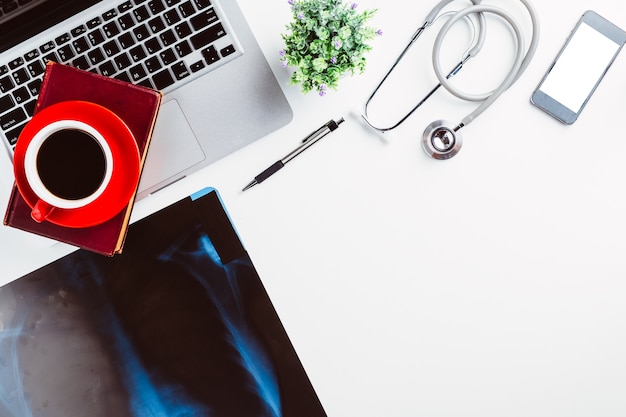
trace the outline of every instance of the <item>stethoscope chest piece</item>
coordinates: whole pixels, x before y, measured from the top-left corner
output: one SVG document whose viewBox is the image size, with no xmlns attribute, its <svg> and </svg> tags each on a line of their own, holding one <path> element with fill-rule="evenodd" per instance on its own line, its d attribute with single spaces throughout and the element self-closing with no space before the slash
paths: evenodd
<svg viewBox="0 0 626 417">
<path fill-rule="evenodd" d="M 462 145 L 462 136 L 458 129 L 452 128 L 453 124 L 444 120 L 437 120 L 428 125 L 424 132 L 422 140 L 422 146 L 425 152 L 431 157 L 439 160 L 443 160 L 451 158 L 457 154 L 460 150 Z"/>
</svg>

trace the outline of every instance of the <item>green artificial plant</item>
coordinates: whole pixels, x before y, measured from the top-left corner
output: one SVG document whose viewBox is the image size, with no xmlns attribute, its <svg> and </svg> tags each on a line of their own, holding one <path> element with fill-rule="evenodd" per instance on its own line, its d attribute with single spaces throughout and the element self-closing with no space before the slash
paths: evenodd
<svg viewBox="0 0 626 417">
<path fill-rule="evenodd" d="M 303 94 L 315 90 L 321 96 L 325 95 L 329 88 L 336 89 L 340 77 L 345 74 L 363 73 L 366 63 L 365 53 L 372 49 L 368 42 L 382 32 L 367 25 L 368 20 L 372 18 L 377 10 L 368 10 L 358 13 L 356 3 L 347 4 L 340 0 L 288 0 L 293 12 L 293 20 L 287 27 L 289 32 L 281 35 L 286 47 L 280 53 L 283 67 L 292 66 L 296 68 L 290 79 L 291 84 L 300 84 Z"/>
</svg>

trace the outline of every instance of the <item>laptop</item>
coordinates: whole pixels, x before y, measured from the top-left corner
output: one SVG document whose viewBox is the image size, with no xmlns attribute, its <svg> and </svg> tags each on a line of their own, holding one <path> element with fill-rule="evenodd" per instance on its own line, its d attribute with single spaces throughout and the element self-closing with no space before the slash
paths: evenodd
<svg viewBox="0 0 626 417">
<path fill-rule="evenodd" d="M 292 118 L 292 111 L 259 46 L 235 0 L 0 0 L 0 139 L 11 157 L 20 132 L 32 115 L 46 62 L 50 60 L 162 91 L 164 95 L 139 187 L 138 198 L 142 198 L 239 149 L 289 123 Z"/>
</svg>

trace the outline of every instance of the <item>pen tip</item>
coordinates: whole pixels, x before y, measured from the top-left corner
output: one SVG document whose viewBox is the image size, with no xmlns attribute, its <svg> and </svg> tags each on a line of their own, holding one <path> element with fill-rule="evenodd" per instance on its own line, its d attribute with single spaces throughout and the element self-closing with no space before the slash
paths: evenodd
<svg viewBox="0 0 626 417">
<path fill-rule="evenodd" d="M 242 193 L 243 192 L 251 188 L 258 183 L 257 182 L 256 180 L 253 180 L 242 189 Z"/>
</svg>

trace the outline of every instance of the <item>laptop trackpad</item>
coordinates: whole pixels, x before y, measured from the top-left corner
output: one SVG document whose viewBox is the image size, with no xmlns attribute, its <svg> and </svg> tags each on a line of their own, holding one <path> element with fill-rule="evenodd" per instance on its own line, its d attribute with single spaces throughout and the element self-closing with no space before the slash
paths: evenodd
<svg viewBox="0 0 626 417">
<path fill-rule="evenodd" d="M 178 179 L 176 175 L 205 159 L 205 155 L 176 100 L 171 100 L 161 105 L 157 118 L 152 139 L 148 149 L 148 153 L 139 185 L 139 193 L 158 185 L 157 189 L 166 185 L 165 181 L 169 180 L 173 181 Z"/>
</svg>

